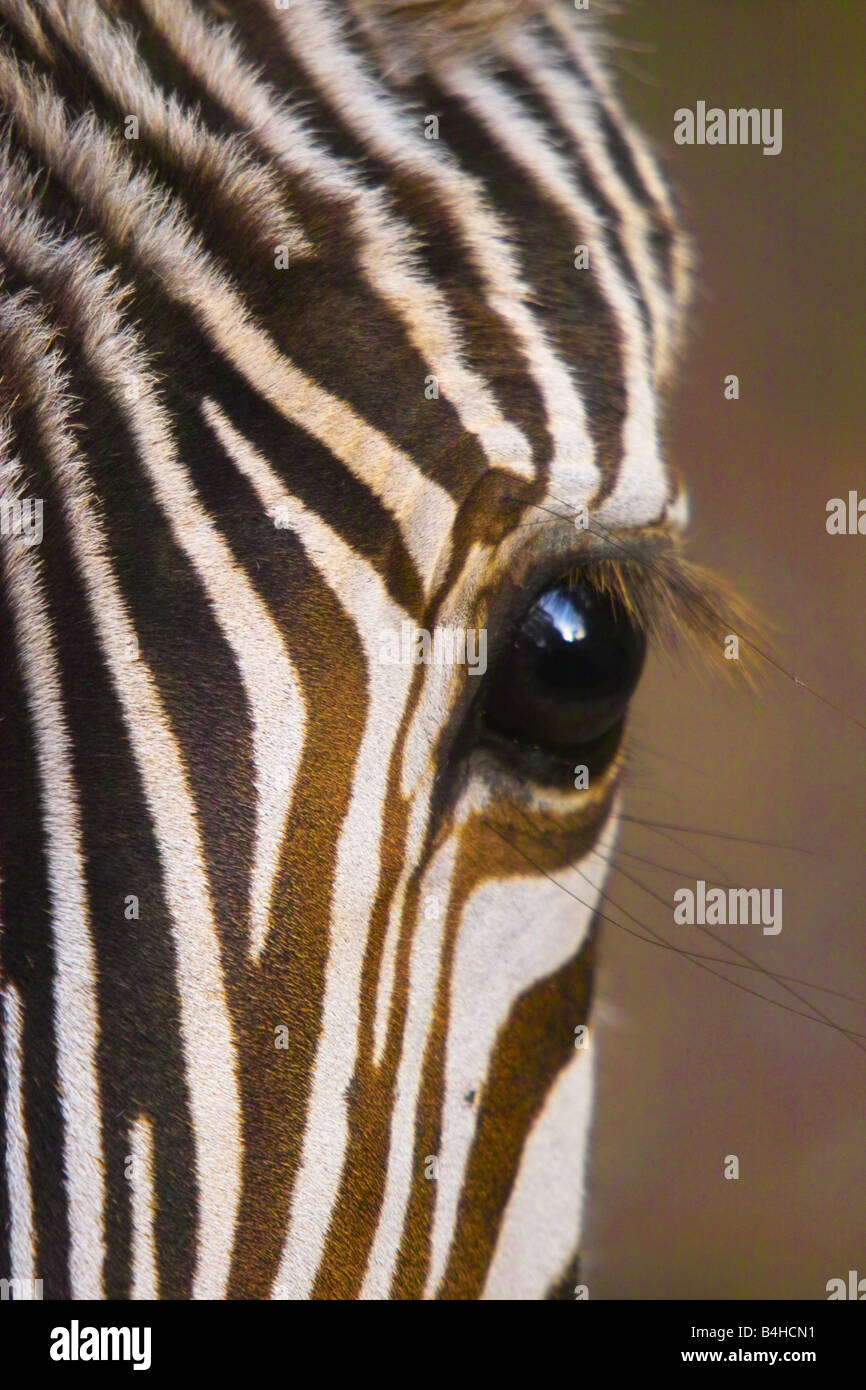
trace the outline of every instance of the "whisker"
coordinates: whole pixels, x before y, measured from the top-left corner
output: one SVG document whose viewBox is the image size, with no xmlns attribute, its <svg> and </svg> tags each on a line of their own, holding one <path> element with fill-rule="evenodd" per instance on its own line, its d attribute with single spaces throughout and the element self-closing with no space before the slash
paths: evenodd
<svg viewBox="0 0 866 1390">
<path fill-rule="evenodd" d="M 743 962 L 747 963 L 785 990 L 789 996 L 808 1008 L 812 1008 L 816 1017 L 831 1026 L 838 1026 L 816 1006 L 812 1004 L 788 983 L 781 982 L 781 978 L 755 960 L 733 942 L 725 939 L 704 924 L 696 923 L 697 929 L 707 938 L 735 955 Z M 630 873 L 618 863 L 613 863 L 612 869 L 669 910 L 670 904 L 651 888 L 634 875 Z"/>
<path fill-rule="evenodd" d="M 632 747 L 643 755 L 648 754 L 659 759 L 682 767 L 702 777 L 709 779 L 714 779 L 716 774 L 706 769 L 701 768 L 683 759 L 677 757 L 664 750 L 653 749 L 641 739 L 630 733 L 629 741 Z"/>
<path fill-rule="evenodd" d="M 618 846 L 615 852 L 615 857 L 622 856 L 655 869 L 660 872 L 666 872 L 681 878 L 683 873 L 681 869 L 670 865 L 662 864 L 639 855 L 622 847 Z M 707 880 L 707 886 L 721 888 L 725 890 L 739 886 L 728 882 Z M 614 856 L 608 862 L 614 862 Z"/>
<path fill-rule="evenodd" d="M 744 637 L 748 645 L 765 661 L 778 672 L 796 686 L 802 689 L 847 721 L 866 732 L 866 723 L 856 718 L 840 705 L 828 698 L 815 688 L 784 667 L 767 653 Z"/>
<path fill-rule="evenodd" d="M 809 1016 L 843 1032 L 849 1031 L 843 1029 L 807 999 L 798 994 L 782 976 L 768 969 L 752 959 L 747 953 L 701 924 L 696 924 L 703 935 L 740 958 L 739 962 L 723 961 L 727 965 L 743 964 L 765 976 L 785 990 L 791 997 L 813 1011 Z M 666 909 L 670 909 L 670 904 L 648 885 L 622 867 L 614 857 L 603 855 L 596 845 L 594 852 L 616 872 L 634 884 Z M 521 809 L 521 814 L 530 826 L 537 838 L 547 838 L 532 822 L 528 815 Z M 603 891 L 599 885 L 595 885 L 577 866 L 573 866 L 577 872 L 599 891 Z M 691 959 L 697 959 L 694 953 L 689 953 Z M 613 904 L 621 910 L 620 904 Z"/>
<path fill-rule="evenodd" d="M 710 857 L 686 844 L 676 836 L 664 831 L 658 830 L 656 834 L 687 854 L 691 855 L 698 863 L 710 869 L 716 874 L 720 874 L 724 877 L 728 877 L 728 870 Z"/>
<path fill-rule="evenodd" d="M 820 985 L 802 978 L 785 975 L 780 973 L 777 978 L 787 980 L 792 983 L 799 984 L 848 1001 L 866 1007 L 866 998 L 861 997 Z M 658 832 L 668 841 L 685 852 L 689 853 L 701 863 L 712 869 L 716 873 L 726 873 L 725 869 L 716 862 L 699 853 L 674 836 L 664 832 Z M 621 854 L 625 852 L 620 847 L 616 853 Z"/>
<path fill-rule="evenodd" d="M 822 853 L 802 846 L 786 844 L 772 841 L 740 836 L 727 832 L 722 832 L 703 827 L 692 827 L 662 822 L 657 822 L 623 813 L 618 818 L 627 823 L 632 823 L 647 829 L 675 831 L 679 833 L 698 835 L 761 848 L 768 848 L 797 853 L 816 858 L 827 858 Z"/>
<path fill-rule="evenodd" d="M 857 718 L 842 706 L 830 699 L 817 689 L 788 669 L 761 646 L 756 639 L 747 632 L 739 632 L 740 640 L 753 652 L 778 673 L 798 687 L 802 689 L 847 721 L 866 732 L 866 722 Z M 627 555 L 631 554 L 629 547 L 617 534 L 596 520 L 590 520 L 590 529 L 603 536 L 609 545 Z M 566 501 L 553 497 L 562 505 L 567 506 Z M 647 567 L 652 569 L 652 562 L 647 560 Z"/>
<path fill-rule="evenodd" d="M 511 841 L 492 823 L 483 818 L 483 823 L 541 874 L 587 910 L 594 911 L 600 919 L 616 926 L 627 934 L 651 945 L 655 945 L 688 959 L 701 969 L 739 990 L 785 1012 L 829 1028 L 847 1038 L 860 1050 L 866 1052 L 866 1046 L 862 1046 L 858 1039 L 866 1039 L 866 1034 L 847 1029 L 830 1021 L 826 1022 L 814 1013 L 796 1009 L 732 979 L 708 965 L 701 955 L 677 946 L 657 933 L 612 899 L 606 890 L 595 884 L 576 866 L 571 866 L 603 900 L 638 924 L 649 936 L 642 935 L 587 902 L 553 876 L 517 845 Z M 738 962 L 725 962 L 733 967 Z"/>
</svg>

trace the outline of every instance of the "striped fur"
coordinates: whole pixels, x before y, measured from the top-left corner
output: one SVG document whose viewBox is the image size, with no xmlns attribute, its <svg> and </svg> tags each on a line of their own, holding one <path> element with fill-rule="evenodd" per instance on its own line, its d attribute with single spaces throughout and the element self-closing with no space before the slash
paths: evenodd
<svg viewBox="0 0 866 1390">
<path fill-rule="evenodd" d="M 666 527 L 675 500 L 658 443 L 658 411 L 675 359 L 687 265 L 668 192 L 610 90 L 597 33 L 566 4 L 399 6 L 377 0 L 205 3 L 188 0 L 0 0 L 0 500 L 44 499 L 44 541 L 0 538 L 0 908 L 3 1167 L 0 1171 L 0 1277 L 41 1278 L 48 1297 L 541 1297 L 575 1266 L 592 1080 L 591 1052 L 574 1050 L 574 1029 L 588 1018 L 597 902 L 614 833 L 618 761 L 589 795 L 539 785 L 466 739 L 473 683 L 462 667 L 383 666 L 377 656 L 383 629 L 483 624 L 500 645 L 530 596 L 584 553 L 567 509 L 587 502 L 598 525 L 630 533 Z M 573 269 L 574 246 L 590 246 L 590 270 Z M 439 140 L 424 138 L 428 114 L 439 116 Z M 578 898 L 557 886 L 568 865 Z"/>
</svg>

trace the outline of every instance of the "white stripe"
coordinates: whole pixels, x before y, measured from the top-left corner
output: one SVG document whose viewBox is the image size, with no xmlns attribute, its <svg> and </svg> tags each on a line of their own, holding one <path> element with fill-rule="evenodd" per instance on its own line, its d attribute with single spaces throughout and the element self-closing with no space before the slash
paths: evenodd
<svg viewBox="0 0 866 1390">
<path fill-rule="evenodd" d="M 481 1297 L 486 1300 L 541 1300 L 571 1259 L 579 1244 L 584 1192 L 584 1180 L 594 1088 L 593 1036 L 590 1032 L 587 1048 L 577 1050 L 554 1084 L 526 1142 L 516 1180 L 504 1212 L 495 1251 Z"/>
<path fill-rule="evenodd" d="M 9 1212 L 10 1272 L 11 1278 L 31 1287 L 36 1276 L 32 1194 L 29 1165 L 28 1141 L 25 1121 L 24 1088 L 23 1008 L 19 993 L 7 977 L 2 990 L 4 1010 L 4 1059 L 6 1078 L 5 1111 L 6 1144 L 5 1163 Z"/>
<path fill-rule="evenodd" d="M 422 668 L 422 683 L 404 740 L 400 787 L 402 795 L 411 808 L 403 870 L 392 902 L 378 975 L 374 1027 L 374 1065 L 380 1065 L 385 1049 L 393 988 L 397 943 L 404 907 L 405 892 L 427 828 L 429 805 L 435 771 L 433 752 L 435 742 L 430 731 L 446 728 L 456 699 L 465 691 L 465 683 L 477 679 L 465 676 L 465 668 L 455 665 L 450 667 L 431 665 Z M 446 601 L 437 614 L 437 625 L 459 629 L 471 626 L 473 619 L 466 606 L 466 596 L 474 597 L 478 574 L 484 573 L 491 578 L 491 552 L 489 547 L 474 542 L 469 549 L 461 573 L 453 583 Z"/>
<path fill-rule="evenodd" d="M 193 1288 L 194 1297 L 217 1298 L 225 1292 L 240 1190 L 241 1142 L 240 1100 L 235 1069 L 235 1051 L 224 988 L 220 955 L 194 806 L 176 746 L 153 677 L 143 660 L 130 661 L 127 654 L 134 649 L 135 633 L 112 572 L 101 530 L 85 491 L 81 467 L 70 459 L 65 482 L 70 535 L 85 582 L 92 615 L 142 780 L 158 846 L 177 956 L 181 1030 L 194 1133 L 199 1194 L 198 1259 Z"/>
<path fill-rule="evenodd" d="M 609 118 L 629 150 L 639 177 L 671 234 L 671 243 L 674 298 L 682 305 L 688 297 L 690 274 L 690 260 L 687 240 L 682 232 L 670 192 L 645 142 L 624 111 L 593 45 L 582 43 L 574 24 L 565 16 L 558 4 L 548 1 L 545 7 L 546 19 L 584 70 Z"/>
<path fill-rule="evenodd" d="M 103 534 L 84 489 L 83 472 L 70 458 L 65 483 L 70 536 L 85 583 L 92 615 L 142 780 L 159 850 L 177 957 L 181 1029 L 194 1132 L 199 1195 L 198 1259 L 193 1288 L 194 1297 L 217 1298 L 225 1293 L 240 1191 L 241 1170 L 241 1119 L 234 1044 L 225 994 L 220 956 L 196 816 L 181 759 L 152 676 L 144 661 L 127 659 L 136 637 L 109 562 Z"/>
<path fill-rule="evenodd" d="M 381 1210 L 361 1293 L 363 1299 L 387 1299 L 400 1250 L 405 1217 L 414 1184 L 428 1180 L 422 1171 L 413 1171 L 416 1117 L 426 1048 L 434 1015 L 440 972 L 443 935 L 459 837 L 452 834 L 434 858 L 423 880 L 409 963 L 409 997 L 403 1033 L 394 1104 L 391 1115 L 386 1179 Z"/>
<path fill-rule="evenodd" d="M 198 78 L 246 128 L 257 134 L 275 161 L 291 175 L 302 177 L 323 196 L 346 205 L 359 241 L 359 260 L 370 286 L 405 324 L 411 341 L 440 383 L 440 392 L 453 404 L 465 428 L 477 436 L 491 466 L 504 468 L 531 479 L 534 475 L 530 446 L 524 434 L 503 416 L 488 384 L 465 364 L 458 331 L 445 299 L 422 270 L 409 228 L 390 212 L 385 194 L 366 187 L 349 166 L 337 160 L 314 138 L 303 121 L 266 86 L 238 56 L 236 46 L 221 33 L 218 37 L 184 0 L 143 0 L 143 5 L 170 44 Z"/>
<path fill-rule="evenodd" d="M 304 1298 L 311 1293 L 337 1196 L 348 1134 L 345 1089 L 352 1077 L 357 1056 L 360 983 L 371 910 L 379 887 L 380 855 L 379 829 L 382 825 L 392 745 L 414 670 L 411 666 L 383 666 L 379 660 L 378 631 L 396 631 L 408 614 L 389 599 L 378 573 L 288 492 L 267 461 L 236 431 L 215 402 L 205 400 L 202 411 L 229 456 L 254 488 L 263 506 L 272 513 L 282 509 L 295 536 L 353 622 L 366 653 L 369 706 L 363 736 L 355 763 L 350 800 L 340 837 L 334 878 L 321 1031 L 307 1111 L 302 1158 L 295 1182 L 287 1232 L 273 1292 L 275 1297 Z"/>
<path fill-rule="evenodd" d="M 136 1300 L 155 1300 L 158 1295 L 158 1285 L 154 1217 L 155 1211 L 152 1125 L 147 1116 L 139 1115 L 133 1122 L 130 1128 L 132 1246 L 131 1256 L 132 1270 L 131 1299 Z"/>
<path fill-rule="evenodd" d="M 612 524 L 620 520 L 622 500 L 628 498 L 627 520 L 634 526 L 647 509 L 654 519 L 662 511 L 667 495 L 667 478 L 658 447 L 656 397 L 649 371 L 651 360 L 645 330 L 631 291 L 608 250 L 608 233 L 592 206 L 579 189 L 569 165 L 550 144 L 542 127 L 496 80 L 481 75 L 464 65 L 451 65 L 438 74 L 443 84 L 473 112 L 492 138 L 517 162 L 532 181 L 573 220 L 590 249 L 590 264 L 592 273 L 621 334 L 626 413 L 623 429 L 623 457 L 616 484 L 617 505 L 609 498 L 604 517 Z M 583 500 L 574 492 L 575 480 L 557 464 L 552 471 L 551 492 L 572 502 Z"/>
<path fill-rule="evenodd" d="M 33 731 L 52 918 L 54 997 L 56 1056 L 63 1116 L 63 1151 L 69 1219 L 71 1296 L 75 1299 L 101 1298 L 104 1249 L 104 1204 L 103 1159 L 97 1056 L 99 1028 L 96 997 L 96 961 L 91 933 L 71 747 L 63 709 L 62 688 L 49 618 L 42 591 L 36 552 L 21 539 L 8 537 L 3 542 L 3 568 L 15 624 L 19 662 Z M 0 475 L 4 501 L 20 494 L 18 465 L 7 464 Z"/>
<path fill-rule="evenodd" d="M 446 728 L 456 701 L 469 688 L 481 689 L 484 673 L 469 675 L 467 665 L 455 662 L 441 665 L 431 663 L 421 668 L 423 681 L 406 735 L 402 760 L 400 789 L 407 802 L 416 797 L 422 779 L 429 779 L 436 773 L 433 763 L 434 747 L 431 731 Z M 467 632 L 478 624 L 478 601 L 479 577 L 483 575 L 485 587 L 493 591 L 498 566 L 500 584 L 508 583 L 508 568 L 494 548 L 474 540 L 467 549 L 460 574 L 451 579 L 448 593 L 436 612 L 436 626 Z M 519 527 L 508 534 L 525 550 L 526 531 Z M 537 520 L 539 512 L 534 508 L 527 519 Z"/>
<path fill-rule="evenodd" d="M 562 125 L 571 135 L 606 200 L 618 215 L 623 245 L 654 326 L 659 375 L 663 376 L 670 363 L 677 306 L 664 289 L 655 266 L 650 238 L 654 229 L 650 214 L 636 199 L 620 176 L 609 154 L 597 118 L 591 90 L 584 88 L 575 76 L 566 72 L 557 64 L 556 55 L 530 35 L 524 34 L 519 39 L 502 46 L 501 50 L 517 67 L 525 79 L 544 95 Z"/>
<path fill-rule="evenodd" d="M 455 953 L 446 1057 L 445 1092 L 431 1248 L 431 1263 L 424 1296 L 432 1298 L 445 1272 L 470 1150 L 476 1129 L 476 1117 L 498 1034 L 519 997 L 531 986 L 556 971 L 580 949 L 590 925 L 597 893 L 590 889 L 580 895 L 589 905 L 582 907 L 551 880 L 539 876 L 484 882 L 471 896 L 463 911 Z M 475 1103 L 469 1106 L 464 1097 L 475 1091 Z M 583 863 L 592 862 L 594 852 Z"/>
<path fill-rule="evenodd" d="M 552 350 L 543 329 L 526 307 L 532 293 L 521 277 L 504 228 L 483 199 L 477 181 L 465 174 L 435 142 L 424 140 L 419 114 L 409 112 L 374 82 L 362 62 L 352 53 L 332 12 L 318 0 L 305 0 L 302 24 L 285 12 L 276 13 L 288 47 L 296 47 L 299 59 L 366 147 L 398 169 L 410 171 L 424 179 L 432 195 L 441 200 L 463 235 L 475 269 L 485 284 L 489 306 L 512 327 L 521 345 L 527 370 L 540 390 L 557 460 L 571 481 L 575 496 L 582 498 L 594 491 L 599 477 L 582 401 L 565 367 Z"/>
</svg>

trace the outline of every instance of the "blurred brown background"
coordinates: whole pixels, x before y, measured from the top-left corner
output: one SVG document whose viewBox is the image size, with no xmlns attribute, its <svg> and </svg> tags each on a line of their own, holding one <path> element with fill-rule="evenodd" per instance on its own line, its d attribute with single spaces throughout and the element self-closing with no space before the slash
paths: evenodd
<svg viewBox="0 0 866 1390">
<path fill-rule="evenodd" d="M 670 422 L 672 458 L 691 482 L 695 557 L 734 577 L 778 629 L 777 646 L 792 671 L 866 723 L 866 536 L 831 536 L 825 530 L 827 500 L 855 488 L 866 497 L 866 352 L 866 9 L 859 3 L 818 4 L 795 0 L 668 0 L 622 6 L 611 22 L 623 92 L 633 114 L 653 138 L 678 189 L 701 261 L 692 333 Z M 599 1087 L 584 1273 L 592 1298 L 826 1298 L 827 1279 L 866 1272 L 866 1054 L 837 1032 L 759 1001 L 674 953 L 649 946 L 608 925 L 600 980 Z M 808 854 L 677 833 L 678 845 L 636 825 L 624 827 L 623 849 L 673 867 L 667 874 L 625 857 L 620 863 L 665 899 L 697 878 L 784 890 L 784 926 L 775 938 L 751 926 L 717 928 L 769 970 L 866 998 L 866 732 L 770 670 L 758 703 L 657 661 L 647 674 L 637 702 L 635 767 L 626 810 L 635 817 L 804 847 Z M 766 158 L 759 147 L 675 146 L 673 111 L 702 99 L 709 105 L 783 108 L 782 154 Z M 617 874 L 608 884 L 614 901 L 679 945 L 721 954 L 693 928 L 674 926 L 670 910 Z M 866 1034 L 866 1007 L 793 985 L 836 1022 Z M 805 1008 L 759 974 L 731 969 L 727 976 L 799 1009 Z M 740 401 L 723 399 L 723 378 L 732 371 L 740 377 Z M 739 1181 L 721 1176 L 727 1154 L 740 1157 Z"/>
</svg>

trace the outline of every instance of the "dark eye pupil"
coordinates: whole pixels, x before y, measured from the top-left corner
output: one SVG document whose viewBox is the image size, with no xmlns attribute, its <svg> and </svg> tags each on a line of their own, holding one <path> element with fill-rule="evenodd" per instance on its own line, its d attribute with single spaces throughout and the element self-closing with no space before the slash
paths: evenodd
<svg viewBox="0 0 866 1390">
<path fill-rule="evenodd" d="M 611 598 L 585 583 L 557 586 L 542 594 L 530 609 L 492 675 L 484 714 L 489 728 L 512 739 L 557 752 L 574 753 L 603 737 L 621 722 L 641 672 L 646 647 L 644 634 Z"/>
</svg>

